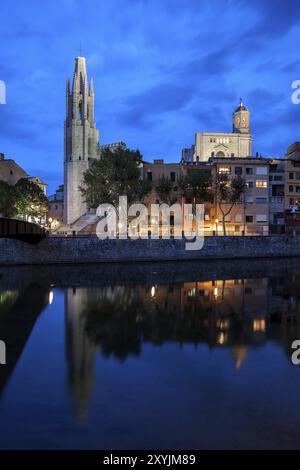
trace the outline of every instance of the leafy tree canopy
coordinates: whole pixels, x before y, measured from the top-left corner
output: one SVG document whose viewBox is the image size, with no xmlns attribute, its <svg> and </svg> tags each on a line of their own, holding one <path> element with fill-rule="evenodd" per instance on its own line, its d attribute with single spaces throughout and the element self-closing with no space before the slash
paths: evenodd
<svg viewBox="0 0 300 470">
<path fill-rule="evenodd" d="M 141 173 L 140 166 L 142 162 L 142 156 L 138 150 L 131 150 L 122 145 L 113 150 L 106 148 L 101 152 L 100 159 L 95 159 L 84 175 L 84 184 L 80 189 L 87 203 L 90 208 L 96 208 L 102 203 L 109 203 L 117 207 L 119 202 L 119 196 L 127 196 L 129 205 L 135 202 L 141 201 L 151 189 L 151 184 L 140 179 Z"/>
</svg>

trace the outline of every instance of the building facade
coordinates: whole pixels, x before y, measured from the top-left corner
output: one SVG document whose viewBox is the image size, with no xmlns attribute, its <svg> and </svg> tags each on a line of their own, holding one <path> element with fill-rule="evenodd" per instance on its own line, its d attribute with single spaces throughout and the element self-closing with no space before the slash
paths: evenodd
<svg viewBox="0 0 300 470">
<path fill-rule="evenodd" d="M 64 195 L 65 199 L 64 210 L 64 223 L 69 224 L 73 223 L 87 212 L 87 208 L 80 191 L 80 187 L 83 183 L 83 175 L 87 170 L 91 161 L 100 157 L 99 142 L 99 133 L 94 120 L 94 96 L 93 81 L 91 80 L 88 86 L 85 57 L 76 57 L 75 62 L 75 68 L 73 77 L 72 90 L 70 87 L 70 79 L 67 80 L 66 93 L 66 117 L 64 127 Z"/>
<path fill-rule="evenodd" d="M 233 133 L 225 133 L 197 132 L 195 136 L 195 144 L 194 161 L 207 161 L 211 158 L 218 157 L 228 157 L 243 158 L 252 156 L 252 137 L 250 133 L 250 113 L 241 100 L 239 105 L 233 114 Z"/>
</svg>

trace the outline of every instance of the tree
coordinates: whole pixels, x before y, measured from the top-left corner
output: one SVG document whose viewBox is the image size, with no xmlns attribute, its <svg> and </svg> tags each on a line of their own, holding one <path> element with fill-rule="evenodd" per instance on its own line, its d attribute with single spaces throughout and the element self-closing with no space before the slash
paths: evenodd
<svg viewBox="0 0 300 470">
<path fill-rule="evenodd" d="M 28 220 L 29 217 L 36 218 L 41 218 L 46 215 L 48 208 L 48 201 L 44 193 L 38 185 L 32 182 L 25 178 L 23 178 L 18 181 L 14 187 L 15 193 L 15 203 L 16 213 L 25 220 Z"/>
<path fill-rule="evenodd" d="M 96 208 L 102 203 L 108 203 L 117 208 L 119 201 L 119 196 L 127 196 L 128 204 L 135 202 L 141 201 L 151 189 L 149 183 L 141 180 L 141 175 L 140 166 L 142 162 L 142 156 L 138 150 L 132 150 L 128 149 L 124 146 L 120 146 L 116 149 L 112 150 L 106 147 L 101 153 L 100 159 L 94 160 L 90 167 L 84 174 L 84 184 L 80 189 L 89 208 Z"/>
<path fill-rule="evenodd" d="M 195 214 L 195 208 L 196 204 L 202 204 L 206 202 L 211 202 L 213 199 L 211 187 L 212 183 L 211 174 L 208 172 L 194 170 L 190 170 L 188 174 L 179 178 L 178 183 L 180 187 L 183 191 L 183 193 L 188 202 L 191 202 L 193 205 L 193 211 Z"/>
<path fill-rule="evenodd" d="M 158 196 L 161 201 L 168 204 L 168 205 L 172 205 L 175 201 L 175 197 L 172 197 L 173 185 L 169 178 L 163 175 L 159 177 L 157 185 L 155 187 L 156 192 Z"/>
<path fill-rule="evenodd" d="M 0 213 L 5 217 L 10 218 L 17 214 L 15 203 L 16 201 L 15 187 L 11 186 L 7 183 L 1 180 L 0 181 Z"/>
<path fill-rule="evenodd" d="M 226 218 L 230 213 L 234 205 L 239 203 L 243 194 L 244 194 L 246 185 L 245 181 L 239 174 L 233 178 L 229 178 L 228 174 L 221 173 L 216 176 L 215 181 L 215 195 L 217 204 L 222 214 L 222 218 L 223 232 L 226 236 Z M 225 204 L 228 208 L 223 207 Z"/>
</svg>

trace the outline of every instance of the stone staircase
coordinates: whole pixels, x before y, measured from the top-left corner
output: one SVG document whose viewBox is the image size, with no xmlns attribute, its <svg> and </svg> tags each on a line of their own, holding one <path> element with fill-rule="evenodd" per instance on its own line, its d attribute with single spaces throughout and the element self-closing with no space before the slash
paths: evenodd
<svg viewBox="0 0 300 470">
<path fill-rule="evenodd" d="M 58 235 L 61 234 L 69 235 L 82 234 L 96 234 L 96 226 L 99 221 L 102 218 L 94 213 L 87 213 L 79 218 L 73 223 L 69 225 L 64 225 L 58 228 L 54 233 Z"/>
</svg>

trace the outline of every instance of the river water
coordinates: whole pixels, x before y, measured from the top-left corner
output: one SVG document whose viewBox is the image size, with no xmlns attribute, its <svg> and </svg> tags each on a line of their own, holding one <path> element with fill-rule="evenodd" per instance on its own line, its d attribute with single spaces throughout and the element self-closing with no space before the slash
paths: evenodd
<svg viewBox="0 0 300 470">
<path fill-rule="evenodd" d="M 300 337 L 300 261 L 279 259 L 271 261 L 266 260 L 134 265 L 0 268 L 0 339 L 6 342 L 7 365 L 0 365 L 0 449 L 225 449 L 300 448 L 300 367 L 291 363 L 292 342 Z"/>
</svg>

